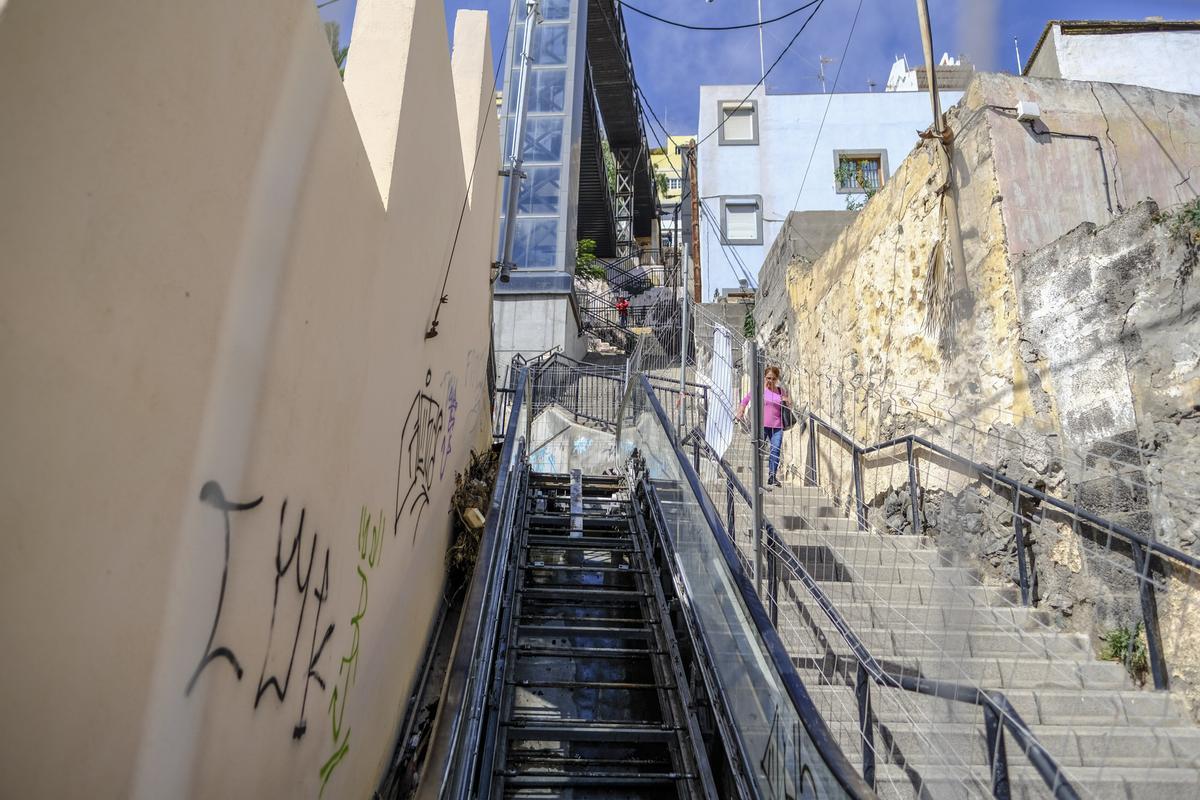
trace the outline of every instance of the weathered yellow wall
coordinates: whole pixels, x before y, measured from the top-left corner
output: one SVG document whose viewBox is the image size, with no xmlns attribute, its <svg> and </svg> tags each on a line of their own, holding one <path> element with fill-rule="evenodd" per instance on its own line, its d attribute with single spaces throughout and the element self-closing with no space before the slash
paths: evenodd
<svg viewBox="0 0 1200 800">
<path fill-rule="evenodd" d="M 0 762 L 5 794 L 17 797 L 316 797 L 369 796 L 387 759 L 441 591 L 449 493 L 489 413 L 484 384 L 497 155 L 486 25 L 477 17 L 459 28 L 455 60 L 468 59 L 452 81 L 442 4 L 436 0 L 360 0 L 344 92 L 314 8 L 304 0 L 72 3 L 55 0 L 11 0 L 0 15 L 0 210 L 0 399 L 0 525 L 10 552 L 0 568 L 0 602 L 7 652 L 3 698 L 9 714 Z M 435 338 L 424 340 L 437 302 L 481 124 L 489 126 Z M 222 511 L 220 498 L 246 506 Z"/>
</svg>

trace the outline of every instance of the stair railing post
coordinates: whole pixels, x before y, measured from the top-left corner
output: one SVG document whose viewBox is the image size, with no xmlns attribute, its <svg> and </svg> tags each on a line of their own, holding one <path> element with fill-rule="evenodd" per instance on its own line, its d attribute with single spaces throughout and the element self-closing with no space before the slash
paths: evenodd
<svg viewBox="0 0 1200 800">
<path fill-rule="evenodd" d="M 852 445 L 852 467 L 855 496 L 856 519 L 859 530 L 867 530 L 867 519 L 864 499 L 863 476 L 863 469 L 862 465 L 863 453 L 856 445 Z"/>
<path fill-rule="evenodd" d="M 1156 691 L 1169 689 L 1169 680 L 1163 651 L 1158 622 L 1157 604 L 1151 577 L 1151 557 L 1142 545 L 1136 542 L 1131 542 L 1132 555 L 1138 576 L 1140 598 L 1147 641 L 1147 651 L 1149 664 Z"/>
<path fill-rule="evenodd" d="M 754 567 L 754 578 L 756 591 L 761 597 L 763 576 L 762 553 L 763 506 L 762 454 L 764 383 L 757 342 L 751 339 L 748 343 L 749 350 L 752 409 L 751 419 L 752 469 L 753 530 Z"/>
<path fill-rule="evenodd" d="M 855 695 L 857 700 L 859 729 L 862 743 L 863 778 L 871 788 L 875 789 L 875 754 L 873 740 L 873 729 L 871 723 L 872 713 L 870 691 L 870 680 L 864 665 L 860 662 L 857 667 L 855 685 Z"/>
<path fill-rule="evenodd" d="M 923 532 L 920 523 L 920 510 L 919 506 L 920 494 L 919 477 L 914 454 L 913 440 L 909 437 L 906 441 L 906 453 L 909 475 L 910 508 L 913 531 L 913 535 L 919 535 Z"/>
<path fill-rule="evenodd" d="M 684 397 L 686 389 L 686 374 L 688 350 L 689 322 L 689 304 L 686 293 L 681 293 L 681 302 L 680 355 L 679 382 L 679 427 L 681 434 L 684 426 Z"/>
<path fill-rule="evenodd" d="M 818 484 L 817 453 L 817 445 L 816 441 L 817 429 L 817 424 L 811 413 L 807 422 L 808 431 L 807 454 L 806 485 L 815 488 Z"/>
<path fill-rule="evenodd" d="M 736 529 L 735 525 L 736 521 L 735 500 L 734 490 L 732 478 L 726 475 L 726 510 L 727 530 L 731 538 L 736 542 Z"/>
<path fill-rule="evenodd" d="M 990 704 L 984 704 L 983 708 L 984 712 L 985 728 L 993 797 L 999 800 L 1010 800 L 1011 794 L 1005 745 L 1004 733 L 1000 716 L 996 709 Z"/>
<path fill-rule="evenodd" d="M 1014 539 L 1017 552 L 1018 574 L 1022 605 L 1029 607 L 1030 603 L 1029 581 L 1026 557 L 1024 529 L 1024 520 L 1021 514 L 1020 505 L 1021 491 L 1013 486 L 1013 501 L 1012 510 Z"/>
</svg>

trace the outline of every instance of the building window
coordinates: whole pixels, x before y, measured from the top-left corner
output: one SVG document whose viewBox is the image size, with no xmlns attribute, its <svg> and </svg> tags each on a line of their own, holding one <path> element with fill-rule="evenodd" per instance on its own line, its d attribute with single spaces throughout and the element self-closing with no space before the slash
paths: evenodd
<svg viewBox="0 0 1200 800">
<path fill-rule="evenodd" d="M 741 197 L 725 197 L 721 199 L 721 215 L 722 235 L 726 243 L 738 245 L 760 245 L 763 241 L 762 216 L 762 203 L 761 196 L 745 196 Z"/>
<path fill-rule="evenodd" d="M 682 180 L 679 178 L 668 178 L 668 189 L 671 191 L 676 191 L 681 190 L 682 186 Z"/>
<path fill-rule="evenodd" d="M 719 145 L 758 145 L 758 118 L 756 101 L 747 100 L 745 101 L 722 101 L 718 103 Z"/>
<path fill-rule="evenodd" d="M 885 150 L 857 151 L 834 150 L 835 187 L 838 194 L 852 194 L 873 193 L 883 186 L 887 178 L 887 158 Z"/>
</svg>

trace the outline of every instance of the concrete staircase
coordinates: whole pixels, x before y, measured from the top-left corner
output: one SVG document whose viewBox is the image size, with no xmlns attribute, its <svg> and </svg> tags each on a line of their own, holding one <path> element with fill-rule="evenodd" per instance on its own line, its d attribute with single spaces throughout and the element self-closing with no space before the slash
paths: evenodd
<svg viewBox="0 0 1200 800">
<path fill-rule="evenodd" d="M 863 532 L 820 489 L 788 484 L 765 494 L 765 512 L 792 551 L 828 595 L 851 628 L 888 670 L 1003 691 L 1082 796 L 1108 798 L 1200 797 L 1200 733 L 1175 697 L 1136 687 L 1120 664 L 1097 660 L 1087 637 L 1054 629 L 1046 612 L 1021 607 L 1014 588 L 985 585 L 971 566 L 953 563 L 928 538 Z M 878 793 L 887 798 L 989 796 L 990 784 L 982 710 L 975 706 L 872 685 Z M 857 767 L 863 762 L 854 689 L 856 663 L 847 644 L 801 582 L 788 579 L 779 586 L 778 627 L 805 684 L 844 752 Z M 1050 792 L 1011 737 L 1006 737 L 1013 797 L 1048 797 Z M 751 483 L 749 438 L 739 432 L 725 456 L 747 488 Z M 737 498 L 737 544 L 750 556 L 749 511 Z M 724 517 L 726 492 L 723 476 L 715 478 L 702 472 L 717 510 Z"/>
</svg>

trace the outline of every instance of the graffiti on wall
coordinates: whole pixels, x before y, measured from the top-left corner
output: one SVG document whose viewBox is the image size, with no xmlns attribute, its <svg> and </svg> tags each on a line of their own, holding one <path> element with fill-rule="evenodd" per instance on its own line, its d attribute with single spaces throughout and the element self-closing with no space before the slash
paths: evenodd
<svg viewBox="0 0 1200 800">
<path fill-rule="evenodd" d="M 333 622 L 321 630 L 321 611 L 329 597 L 329 547 L 318 557 L 318 533 L 314 530 L 308 535 L 308 561 L 304 563 L 306 509 L 301 509 L 294 523 L 288 519 L 288 502 L 285 498 L 280 507 L 273 575 L 274 593 L 262 664 L 253 704 L 257 709 L 265 697 L 272 697 L 281 705 L 286 701 L 294 673 L 300 672 L 303 686 L 297 719 L 293 727 L 293 738 L 302 738 L 307 729 L 306 711 L 310 685 L 315 681 L 323 690 L 325 683 L 318 666 L 325 648 L 335 629 Z M 225 604 L 234 521 L 263 505 L 263 496 L 248 502 L 229 501 L 218 481 L 209 481 L 201 488 L 200 501 L 219 512 L 224 540 L 224 560 L 213 621 L 204 651 L 185 689 L 185 696 L 190 695 L 202 673 L 215 661 L 223 659 L 232 666 L 237 680 L 241 681 L 244 671 L 241 661 L 230 646 L 222 644 L 214 648 Z M 314 602 L 308 647 L 300 670 L 296 669 L 297 655 L 305 653 L 302 647 L 311 598 Z M 292 523 L 295 529 L 284 558 L 285 531 L 290 531 Z M 323 562 L 319 580 L 314 586 L 314 566 L 319 560 Z"/>
<path fill-rule="evenodd" d="M 413 539 L 415 543 L 422 513 L 429 502 L 439 450 L 446 446 L 442 438 L 444 417 L 441 405 L 429 392 L 433 372 L 427 369 L 424 388 L 418 391 L 411 404 L 402 429 L 402 447 L 397 473 L 396 507 L 393 534 L 397 535 L 402 520 L 412 519 Z"/>
<path fill-rule="evenodd" d="M 439 480 L 444 479 L 447 464 L 452 453 L 452 440 L 458 406 L 457 397 L 457 383 L 453 375 L 447 373 L 446 380 L 447 386 L 446 417 L 446 428 L 442 450 L 442 458 L 439 473 Z"/>
<path fill-rule="evenodd" d="M 361 634 L 361 623 L 366 614 L 368 602 L 368 573 L 380 562 L 386 521 L 384 510 L 373 518 L 364 506 L 361 510 L 357 538 L 359 560 L 356 569 L 359 580 L 359 597 L 354 615 L 350 619 L 351 643 L 339 662 L 337 681 L 330 692 L 329 711 L 333 744 L 333 753 L 322 765 L 319 771 L 321 795 L 337 766 L 341 763 L 349 751 L 350 726 L 345 724 L 344 716 L 347 701 L 356 678 Z"/>
</svg>

